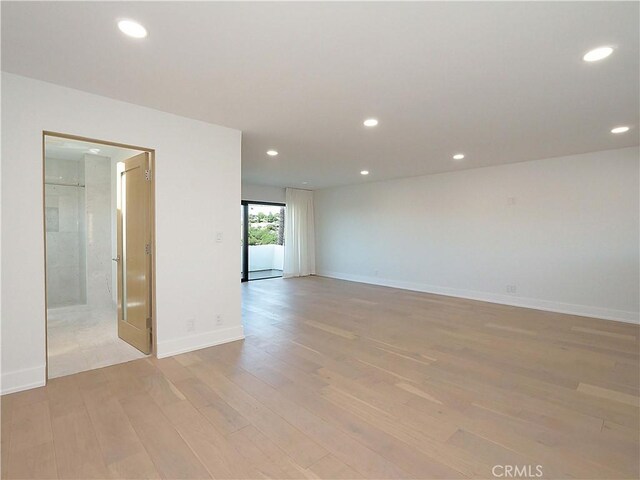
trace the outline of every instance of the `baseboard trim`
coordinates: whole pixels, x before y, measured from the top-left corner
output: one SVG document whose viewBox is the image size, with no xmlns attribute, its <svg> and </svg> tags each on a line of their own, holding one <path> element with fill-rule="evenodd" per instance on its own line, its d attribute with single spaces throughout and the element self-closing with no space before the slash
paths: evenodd
<svg viewBox="0 0 640 480">
<path fill-rule="evenodd" d="M 339 272 L 324 271 L 317 274 L 319 276 L 355 282 L 441 295 L 513 306 L 553 312 L 558 313 L 575 315 L 634 324 L 640 324 L 640 314 L 635 312 L 559 302 L 523 297 L 516 297 L 479 291 L 449 288 L 417 283 L 392 280 L 373 277 L 347 274 Z"/>
<path fill-rule="evenodd" d="M 46 381 L 46 373 L 45 375 L 46 365 L 39 366 L 18 370 L 11 372 L 2 373 L 1 378 L 1 386 L 0 390 L 2 395 L 18 392 L 44 386 Z"/>
<path fill-rule="evenodd" d="M 205 348 L 230 342 L 245 339 L 242 325 L 241 325 L 183 337 L 162 342 L 158 342 L 157 347 L 157 358 L 163 358 L 189 352 Z"/>
</svg>

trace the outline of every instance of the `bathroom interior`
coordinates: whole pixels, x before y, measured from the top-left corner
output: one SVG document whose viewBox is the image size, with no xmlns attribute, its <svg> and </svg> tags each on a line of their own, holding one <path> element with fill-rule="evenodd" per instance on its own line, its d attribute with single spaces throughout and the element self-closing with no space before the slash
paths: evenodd
<svg viewBox="0 0 640 480">
<path fill-rule="evenodd" d="M 118 337 L 117 328 L 117 243 L 116 219 L 117 191 L 116 185 L 117 163 L 140 153 L 140 151 L 108 145 L 46 135 L 44 178 L 46 251 L 47 342 L 48 379 L 145 357 L 141 352 Z"/>
</svg>

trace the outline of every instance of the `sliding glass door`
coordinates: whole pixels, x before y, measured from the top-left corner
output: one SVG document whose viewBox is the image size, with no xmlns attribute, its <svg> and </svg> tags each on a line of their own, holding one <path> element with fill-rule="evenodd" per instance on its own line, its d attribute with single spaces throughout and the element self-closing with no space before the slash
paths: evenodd
<svg viewBox="0 0 640 480">
<path fill-rule="evenodd" d="M 241 206 L 242 228 L 241 248 L 242 252 L 241 273 L 241 280 L 246 281 L 282 277 L 284 254 L 284 237 L 285 205 L 278 203 L 257 202 L 243 201 Z"/>
</svg>

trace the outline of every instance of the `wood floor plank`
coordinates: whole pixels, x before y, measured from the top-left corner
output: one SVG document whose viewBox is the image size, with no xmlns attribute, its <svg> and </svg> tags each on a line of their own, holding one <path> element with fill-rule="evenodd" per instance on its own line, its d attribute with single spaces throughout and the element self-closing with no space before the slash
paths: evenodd
<svg viewBox="0 0 640 480">
<path fill-rule="evenodd" d="M 298 465 L 283 451 L 273 442 L 255 427 L 249 425 L 231 434 L 227 437 L 231 443 L 242 456 L 262 475 L 268 478 L 281 479 L 297 479 L 307 477 L 306 470 Z"/>
<path fill-rule="evenodd" d="M 52 380 L 45 387 L 2 397 L 2 478 L 222 478 L 226 479 L 455 478 L 492 478 L 494 464 L 541 465 L 545 479 L 640 478 L 640 326 L 316 277 L 264 280 L 243 285 L 243 317 L 246 339 L 163 359 L 148 358 Z"/>
<path fill-rule="evenodd" d="M 342 480 L 359 479 L 364 478 L 357 472 L 334 456 L 329 454 L 316 462 L 307 469 L 307 471 L 312 479 L 331 479 Z"/>
<path fill-rule="evenodd" d="M 245 461 L 242 455 L 224 435 L 220 432 L 191 404 L 187 400 L 175 403 L 167 404 L 161 407 L 166 416 L 179 433 L 182 438 L 206 468 L 213 478 L 232 478 L 251 479 L 260 477 L 259 471 Z"/>
<path fill-rule="evenodd" d="M 152 397 L 156 403 L 160 405 L 160 406 L 181 401 L 186 399 L 182 392 L 178 389 L 168 377 L 161 373 L 146 376 L 141 380 L 148 395 Z"/>
<path fill-rule="evenodd" d="M 222 400 L 219 400 L 214 403 L 200 408 L 200 411 L 208 421 L 212 423 L 217 429 L 226 434 L 230 434 L 251 424 L 250 422 L 236 410 L 228 404 Z"/>
<path fill-rule="evenodd" d="M 442 402 L 428 393 L 422 389 L 410 384 L 400 382 L 395 384 L 395 386 L 401 389 L 414 394 L 420 397 L 437 404 L 442 404 Z"/>
<path fill-rule="evenodd" d="M 23 405 L 16 405 L 12 418 L 12 427 L 11 448 L 17 450 L 53 441 L 53 433 L 51 427 L 50 411 L 48 402 L 47 400 Z"/>
<path fill-rule="evenodd" d="M 244 375 L 242 385 L 246 388 L 265 399 L 267 405 L 278 412 L 342 461 L 364 475 L 373 478 L 405 478 L 409 476 L 403 469 L 395 465 L 379 453 L 352 438 L 347 431 L 338 428 L 328 420 L 329 414 L 323 415 L 320 407 L 307 403 L 304 410 L 293 401 L 289 402 L 286 398 L 299 398 L 301 392 L 293 390 L 287 390 L 287 396 L 281 395 L 272 388 L 255 380 L 255 377 Z M 329 404 L 324 404 L 325 409 Z M 242 381 L 239 377 L 235 379 Z"/>
<path fill-rule="evenodd" d="M 8 464 L 6 468 L 7 478 L 58 478 L 54 447 L 49 404 L 47 400 L 37 401 L 30 403 L 32 399 L 30 395 L 24 395 L 26 403 L 22 404 L 18 402 L 13 406 Z"/>
<path fill-rule="evenodd" d="M 586 333 L 620 339 L 632 341 L 637 341 L 637 337 L 633 335 L 629 334 L 624 334 L 597 329 L 577 326 L 570 327 L 572 331 L 573 331 Z"/>
<path fill-rule="evenodd" d="M 99 444 L 105 464 L 114 478 L 131 479 L 135 478 L 152 479 L 161 478 L 147 452 L 132 426 L 121 405 L 106 384 L 94 389 L 83 391 L 83 398 Z"/>
<path fill-rule="evenodd" d="M 59 479 L 57 471 L 53 442 L 46 442 L 35 445 L 11 451 L 6 477 L 2 478 L 13 479 Z"/>
<path fill-rule="evenodd" d="M 128 396 L 120 401 L 125 412 L 130 422 L 148 453 L 156 468 L 163 478 L 185 479 L 202 478 L 211 478 L 210 474 L 180 435 L 168 421 L 150 396 L 146 393 L 132 396 Z"/>
<path fill-rule="evenodd" d="M 176 386 L 193 405 L 199 410 L 202 415 L 220 431 L 224 434 L 230 434 L 247 426 L 251 423 L 239 413 L 203 382 L 194 376 L 186 378 L 175 383 Z M 187 365 L 193 365 L 192 362 Z"/>
<path fill-rule="evenodd" d="M 577 389 L 577 391 L 590 395 L 622 403 L 636 407 L 640 407 L 640 399 L 638 396 L 626 394 L 621 392 L 583 383 L 580 383 Z"/>
<path fill-rule="evenodd" d="M 504 325 L 493 323 L 486 323 L 485 326 L 486 327 L 517 333 L 527 335 L 536 335 L 535 331 L 528 330 L 508 325 Z"/>
<path fill-rule="evenodd" d="M 351 340 L 358 338 L 354 333 L 341 328 L 336 327 L 320 322 L 312 320 L 305 320 L 305 324 L 332 334 Z"/>
<path fill-rule="evenodd" d="M 0 473 L 0 478 L 7 478 L 10 455 L 10 445 L 12 426 L 12 402 L 9 396 L 0 397 L 0 422 L 1 426 L 0 433 L 0 464 L 1 468 Z"/>
<path fill-rule="evenodd" d="M 102 456 L 88 413 L 83 408 L 78 411 L 59 416 L 52 420 L 56 461 L 60 478 L 81 479 L 103 479 L 109 477 L 108 470 Z"/>
<path fill-rule="evenodd" d="M 324 456 L 328 453 L 323 447 L 268 408 L 255 398 L 236 385 L 215 369 L 213 365 L 198 364 L 190 367 L 199 378 L 208 383 L 210 387 L 232 407 L 275 442 L 281 448 L 294 459 L 296 463 L 305 468 Z"/>
</svg>

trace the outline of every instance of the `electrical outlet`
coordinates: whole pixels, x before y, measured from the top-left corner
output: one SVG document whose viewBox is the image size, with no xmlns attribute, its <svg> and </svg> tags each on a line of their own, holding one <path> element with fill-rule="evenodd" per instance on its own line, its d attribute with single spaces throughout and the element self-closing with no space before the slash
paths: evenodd
<svg viewBox="0 0 640 480">
<path fill-rule="evenodd" d="M 195 331 L 195 319 L 193 318 L 191 318 L 186 320 L 186 330 L 189 332 Z"/>
<path fill-rule="evenodd" d="M 512 294 L 513 294 L 517 293 L 517 289 L 516 285 L 507 285 L 506 288 L 506 292 Z"/>
<path fill-rule="evenodd" d="M 218 243 L 222 243 L 223 241 L 223 232 L 219 231 L 217 232 L 216 233 L 216 242 Z"/>
<path fill-rule="evenodd" d="M 215 316 L 216 322 L 216 326 L 218 326 L 222 325 L 223 321 L 222 314 L 216 314 L 216 318 Z"/>
</svg>

